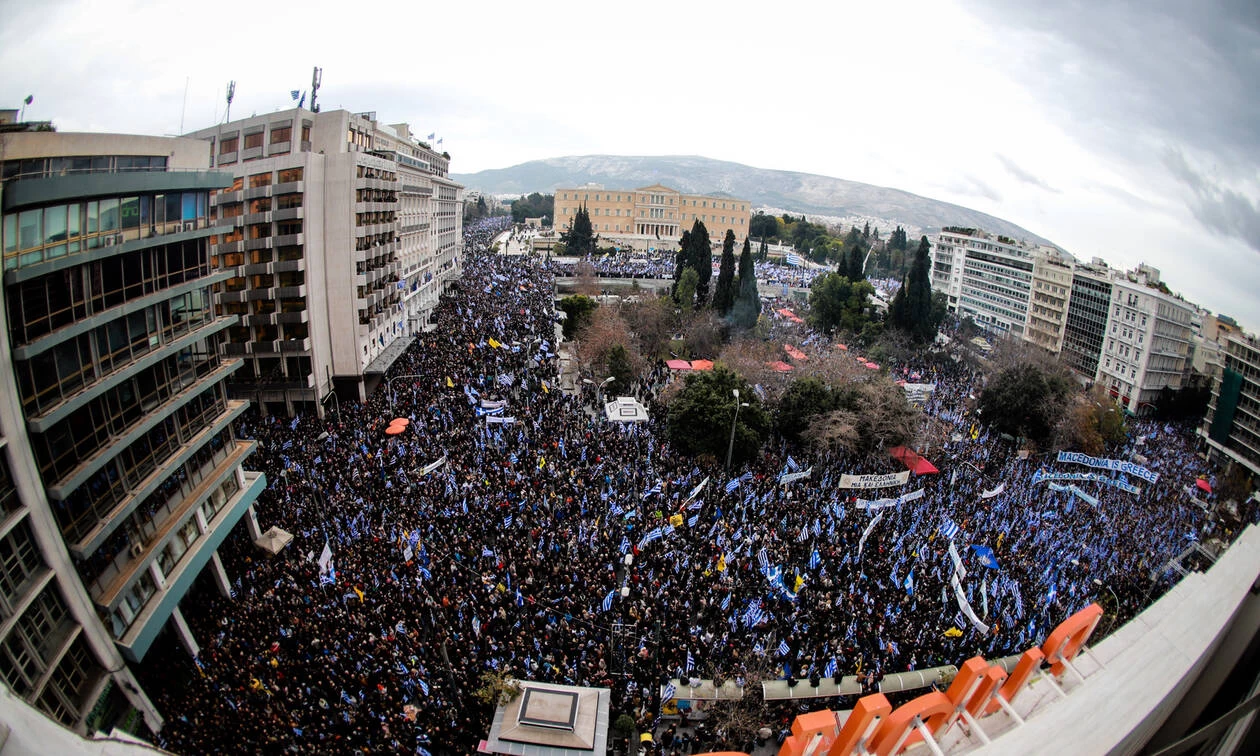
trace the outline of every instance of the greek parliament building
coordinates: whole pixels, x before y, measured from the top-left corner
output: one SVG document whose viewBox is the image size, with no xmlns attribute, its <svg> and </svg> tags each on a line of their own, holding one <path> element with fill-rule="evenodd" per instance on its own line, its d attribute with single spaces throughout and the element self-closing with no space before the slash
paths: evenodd
<svg viewBox="0 0 1260 756">
<path fill-rule="evenodd" d="M 232 186 L 231 174 L 210 171 L 207 146 L 196 139 L 22 131 L 12 123 L 0 131 L 4 328 L 0 329 L 0 666 L 5 692 L 76 732 L 157 730 L 163 722 L 127 665 L 143 660 L 158 635 L 168 628 L 194 654 L 197 648 L 178 605 L 199 575 L 228 595 L 229 582 L 216 549 L 242 520 L 253 538 L 260 536 L 251 506 L 265 485 L 264 475 L 242 469 L 256 443 L 236 439 L 232 425 L 248 402 L 230 399 L 226 384 L 243 363 L 221 349 L 240 316 L 214 312 L 212 290 L 234 274 L 214 269 L 209 238 L 232 232 L 232 224 L 215 225 L 210 193 Z"/>
<path fill-rule="evenodd" d="M 559 230 L 567 230 L 580 207 L 585 206 L 588 210 L 593 232 L 604 240 L 640 251 L 655 250 L 676 250 L 683 231 L 690 230 L 697 219 L 707 227 L 712 243 L 720 244 L 727 229 L 733 230 L 738 243 L 747 237 L 750 215 L 750 202 L 721 195 L 689 195 L 658 184 L 633 190 L 609 190 L 594 184 L 576 188 L 559 188 L 555 190 L 554 211 L 554 227 Z"/>
<path fill-rule="evenodd" d="M 415 139 L 407 124 L 379 124 L 374 113 L 355 114 L 342 110 L 316 113 L 300 108 L 225 123 L 187 135 L 200 141 L 213 169 L 231 174 L 229 185 L 212 192 L 208 211 L 217 228 L 210 241 L 218 268 L 231 273 L 215 296 L 221 314 L 240 316 L 226 334 L 225 354 L 244 363 L 229 381 L 233 395 L 254 399 L 268 413 L 316 412 L 322 416 L 343 398 L 363 400 L 384 372 L 426 326 L 444 288 L 459 276 L 462 229 L 461 187 L 448 178 L 449 158 Z"/>
</svg>

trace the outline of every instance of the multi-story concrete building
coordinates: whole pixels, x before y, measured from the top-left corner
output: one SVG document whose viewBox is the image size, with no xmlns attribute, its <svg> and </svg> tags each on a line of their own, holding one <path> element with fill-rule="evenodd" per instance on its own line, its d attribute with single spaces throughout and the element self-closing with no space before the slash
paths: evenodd
<svg viewBox="0 0 1260 756">
<path fill-rule="evenodd" d="M 562 232 L 568 229 L 579 208 L 585 206 L 589 212 L 593 232 L 608 242 L 639 250 L 676 250 L 683 231 L 690 230 L 697 219 L 704 224 L 714 244 L 720 244 L 727 230 L 732 230 L 739 244 L 747 237 L 750 215 L 750 202 L 722 195 L 691 195 L 657 184 L 633 190 L 609 190 L 599 185 L 555 189 L 553 226 Z"/>
<path fill-rule="evenodd" d="M 1111 298 L 1106 337 L 1095 381 L 1104 385 L 1125 408 L 1136 414 L 1143 414 L 1152 408 L 1161 391 L 1166 388 L 1177 390 L 1182 387 L 1192 355 L 1192 321 L 1196 307 L 1173 295 L 1159 280 L 1159 270 L 1142 264 L 1136 270 L 1125 273 L 1113 270 Z"/>
<path fill-rule="evenodd" d="M 1068 304 L 1071 295 L 1074 258 L 1055 248 L 1039 247 L 1034 257 L 1031 295 L 1024 339 L 1057 355 L 1062 349 Z"/>
<path fill-rule="evenodd" d="M 188 135 L 208 141 L 213 166 L 233 174 L 235 183 L 211 197 L 211 213 L 231 230 L 212 239 L 218 266 L 233 273 L 216 296 L 221 313 L 240 315 L 243 322 L 230 332 L 225 353 L 246 360 L 232 384 L 234 394 L 256 398 L 265 411 L 287 414 L 297 411 L 323 412 L 336 393 L 360 399 L 425 326 L 443 288 L 459 275 L 462 214 L 459 185 L 449 180 L 449 158 L 415 139 L 407 124 L 382 125 L 372 113 L 354 114 L 341 110 L 317 113 L 297 109 L 220 124 Z"/>
<path fill-rule="evenodd" d="M 1061 359 L 1084 380 L 1092 381 L 1097 374 L 1106 334 L 1111 302 L 1112 286 L 1110 270 L 1101 259 L 1095 258 L 1088 264 L 1077 264 L 1074 269 L 1065 321 L 1064 334 L 1060 355 Z"/>
<path fill-rule="evenodd" d="M 974 229 L 947 227 L 938 234 L 932 247 L 932 289 L 946 293 L 948 310 L 962 317 L 971 317 L 980 327 L 996 333 L 1022 337 L 1026 327 L 1034 267 L 1034 247 L 1010 238 Z"/>
<path fill-rule="evenodd" d="M 1223 362 L 1220 374 L 1212 383 L 1210 404 L 1199 433 L 1206 441 L 1213 455 L 1223 455 L 1244 466 L 1254 474 L 1260 475 L 1260 339 L 1240 332 L 1229 333 L 1224 341 Z"/>
<path fill-rule="evenodd" d="M 264 476 L 242 469 L 255 444 L 234 438 L 232 423 L 248 404 L 228 398 L 226 382 L 242 361 L 222 358 L 220 345 L 238 317 L 214 315 L 210 288 L 230 276 L 212 266 L 209 237 L 230 230 L 213 226 L 209 195 L 233 182 L 230 175 L 209 171 L 205 144 L 196 140 L 96 134 L 1 133 L 4 279 L 0 299 L 6 317 L 0 343 L 0 596 L 0 677 L 11 690 L 67 726 L 86 732 L 119 720 L 135 731 L 140 717 L 155 731 L 162 722 L 125 664 L 142 660 L 159 633 L 169 626 L 192 653 L 197 649 L 178 607 L 196 577 L 208 566 L 220 591 L 230 592 L 216 549 L 242 518 L 258 537 L 251 506 L 265 484 Z"/>
</svg>

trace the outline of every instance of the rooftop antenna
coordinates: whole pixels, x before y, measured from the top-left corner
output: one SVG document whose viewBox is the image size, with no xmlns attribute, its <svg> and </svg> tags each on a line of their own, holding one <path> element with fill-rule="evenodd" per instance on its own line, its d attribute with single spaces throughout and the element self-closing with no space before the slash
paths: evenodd
<svg viewBox="0 0 1260 756">
<path fill-rule="evenodd" d="M 235 88 L 235 81 L 230 81 L 228 85 L 226 97 L 227 109 L 225 112 L 225 122 L 230 122 L 230 108 L 234 98 Z"/>
<path fill-rule="evenodd" d="M 314 114 L 320 112 L 316 102 L 317 94 L 322 78 L 322 69 L 318 67 L 313 68 L 311 99 L 311 110 Z"/>
<path fill-rule="evenodd" d="M 184 132 L 184 122 L 186 111 L 188 89 L 190 81 L 190 77 L 186 77 L 186 83 L 181 112 L 181 118 L 179 132 L 181 136 Z"/>
</svg>

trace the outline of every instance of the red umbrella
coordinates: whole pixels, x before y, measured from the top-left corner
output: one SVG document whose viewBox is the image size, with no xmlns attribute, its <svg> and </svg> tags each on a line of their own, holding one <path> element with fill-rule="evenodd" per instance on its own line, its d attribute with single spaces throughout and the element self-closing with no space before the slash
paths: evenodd
<svg viewBox="0 0 1260 756">
<path fill-rule="evenodd" d="M 397 425 L 391 425 L 384 431 L 388 435 L 397 435 L 402 433 L 406 430 L 405 426 Z"/>
<path fill-rule="evenodd" d="M 1206 493 L 1212 493 L 1212 489 L 1210 484 L 1207 480 L 1199 477 L 1196 481 L 1196 485 L 1198 488 Z"/>
<path fill-rule="evenodd" d="M 409 419 L 400 417 L 395 419 L 391 421 L 390 426 L 394 426 L 407 427 L 410 423 Z"/>
</svg>

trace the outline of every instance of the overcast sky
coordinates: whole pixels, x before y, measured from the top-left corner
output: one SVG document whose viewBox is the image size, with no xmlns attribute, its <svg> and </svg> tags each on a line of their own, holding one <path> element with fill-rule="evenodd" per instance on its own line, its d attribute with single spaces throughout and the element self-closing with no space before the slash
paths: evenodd
<svg viewBox="0 0 1260 756">
<path fill-rule="evenodd" d="M 208 5 L 144 1 L 0 0 L 0 108 L 34 95 L 28 118 L 53 120 L 60 130 L 172 134 L 204 127 L 223 117 L 225 84 L 236 80 L 235 117 L 291 107 L 290 89 L 309 90 L 312 65 L 324 68 L 320 102 L 325 109 L 375 110 L 385 122 L 407 121 L 418 134 L 438 133 L 457 173 L 502 167 L 534 159 L 583 154 L 651 155 L 694 154 L 767 168 L 803 171 L 894 187 L 964 205 L 1014 221 L 1087 260 L 1096 255 L 1121 268 L 1147 261 L 1189 299 L 1260 329 L 1260 4 L 1253 0 L 1085 0 L 942 0 L 870 2 L 472 2 L 276 3 L 224 0 Z"/>
</svg>

